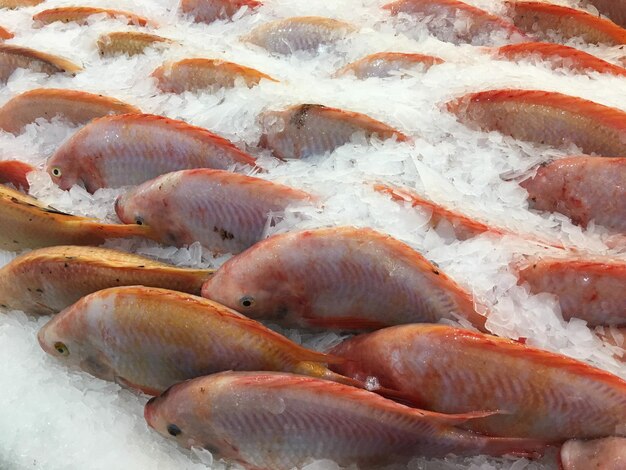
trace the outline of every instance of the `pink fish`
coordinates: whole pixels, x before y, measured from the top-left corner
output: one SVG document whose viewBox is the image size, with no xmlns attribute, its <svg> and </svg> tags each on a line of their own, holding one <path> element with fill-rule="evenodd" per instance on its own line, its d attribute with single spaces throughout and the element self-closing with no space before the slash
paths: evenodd
<svg viewBox="0 0 626 470">
<path fill-rule="evenodd" d="M 262 2 L 255 0 L 182 0 L 180 4 L 180 9 L 182 13 L 190 15 L 195 22 L 209 23 L 221 19 L 231 19 L 241 8 L 246 7 L 249 9 L 254 9 L 262 5 Z"/>
<path fill-rule="evenodd" d="M 32 166 L 23 162 L 15 160 L 9 160 L 5 161 L 0 161 L 0 184 L 11 184 L 16 188 L 28 192 L 29 188 L 29 184 L 27 178 L 28 173 L 36 169 Z"/>
<path fill-rule="evenodd" d="M 425 71 L 434 65 L 442 64 L 444 61 L 440 58 L 428 55 L 412 53 L 384 52 L 369 55 L 359 60 L 349 64 L 337 71 L 334 76 L 339 76 L 351 74 L 360 79 L 366 79 L 372 77 L 385 77 L 392 76 L 394 72 L 411 69 L 412 70 L 421 70 Z"/>
<path fill-rule="evenodd" d="M 32 49 L 16 45 L 0 43 L 0 83 L 6 83 L 15 70 L 22 68 L 31 70 L 32 72 L 43 73 L 50 75 L 58 73 L 65 73 L 74 75 L 82 69 L 81 67 L 64 58 Z"/>
<path fill-rule="evenodd" d="M 626 439 L 617 437 L 611 437 L 602 439 L 590 441 L 586 441 L 572 440 L 567 442 L 562 446 L 559 457 L 560 463 L 561 470 L 589 470 L 593 469 L 602 470 L 624 470 L 626 467 Z"/>
<path fill-rule="evenodd" d="M 94 7 L 80 6 L 72 7 L 61 7 L 45 10 L 33 15 L 33 19 L 36 25 L 44 25 L 56 22 L 61 22 L 66 23 L 71 22 L 75 22 L 81 25 L 86 25 L 90 16 L 97 15 L 105 15 L 111 18 L 126 18 L 129 25 L 136 25 L 140 26 L 155 25 L 149 20 L 131 12 L 119 10 Z"/>
</svg>

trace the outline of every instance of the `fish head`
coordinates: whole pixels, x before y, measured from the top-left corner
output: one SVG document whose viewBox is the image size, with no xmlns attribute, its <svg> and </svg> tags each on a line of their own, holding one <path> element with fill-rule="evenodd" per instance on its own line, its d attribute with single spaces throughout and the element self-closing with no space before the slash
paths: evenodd
<svg viewBox="0 0 626 470">
<path fill-rule="evenodd" d="M 68 157 L 62 147 L 46 162 L 46 171 L 50 176 L 53 182 L 63 190 L 68 190 L 80 182 L 79 174 L 81 170 L 79 165 L 72 159 Z"/>
</svg>

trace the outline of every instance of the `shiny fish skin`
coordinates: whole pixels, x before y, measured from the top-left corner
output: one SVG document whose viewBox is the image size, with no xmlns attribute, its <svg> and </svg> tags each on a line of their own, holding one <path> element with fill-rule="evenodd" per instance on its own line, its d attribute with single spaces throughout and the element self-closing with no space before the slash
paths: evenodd
<svg viewBox="0 0 626 470">
<path fill-rule="evenodd" d="M 265 225 L 271 213 L 283 211 L 289 204 L 307 204 L 312 202 L 312 197 L 305 192 L 258 178 L 218 170 L 196 169 L 169 173 L 146 183 L 119 197 L 116 202 L 116 211 L 121 221 L 140 222 L 150 227 L 158 235 L 163 243 L 179 246 L 199 241 L 203 246 L 216 252 L 237 253 L 249 247 L 261 239 Z"/>
<path fill-rule="evenodd" d="M 128 19 L 128 25 L 146 26 L 153 23 L 145 18 L 128 11 L 95 7 L 85 7 L 61 7 L 45 10 L 33 15 L 33 19 L 36 25 L 45 25 L 57 22 L 61 22 L 65 23 L 74 22 L 80 25 L 86 25 L 90 16 L 103 14 L 111 18 L 117 18 L 124 17 Z"/>
<path fill-rule="evenodd" d="M 554 92 L 531 90 L 501 89 L 468 94 L 447 104 L 448 110 L 456 115 L 461 123 L 486 131 L 498 131 L 513 138 L 560 148 L 574 144 L 588 154 L 594 153 L 608 157 L 626 155 L 626 113 L 618 109 L 606 106 L 579 98 Z"/>
<path fill-rule="evenodd" d="M 618 260 L 611 260 L 544 258 L 535 260 L 519 271 L 520 282 L 525 282 L 530 285 L 532 293 L 548 292 L 558 297 L 564 319 L 568 320 L 574 317 L 587 321 L 590 326 L 626 326 L 626 262 Z"/>
<path fill-rule="evenodd" d="M 547 443 L 556 443 L 573 438 L 596 438 L 626 433 L 626 382 L 607 372 L 559 354 L 534 348 L 509 340 L 442 325 L 405 325 L 385 329 L 345 341 L 333 349 L 331 353 L 349 360 L 332 366 L 333 371 L 358 379 L 370 376 L 377 378 L 382 386 L 389 387 L 412 395 L 423 408 L 444 413 L 461 413 L 479 408 L 484 411 L 499 410 L 497 414 L 467 422 L 464 427 L 491 435 L 542 439 Z"/>
<path fill-rule="evenodd" d="M 384 52 L 369 55 L 347 65 L 336 72 L 334 76 L 340 76 L 352 74 L 359 79 L 366 79 L 372 77 L 384 77 L 395 76 L 394 72 L 417 69 L 425 71 L 434 65 L 442 64 L 444 61 L 437 57 L 427 55 L 412 53 Z"/>
<path fill-rule="evenodd" d="M 230 19 L 244 6 L 250 9 L 254 9 L 263 4 L 259 1 L 255 0 L 181 0 L 180 5 L 180 9 L 183 14 L 188 14 L 193 18 L 195 22 L 199 22 L 210 23 L 219 19 Z"/>
<path fill-rule="evenodd" d="M 590 5 L 594 7 L 602 14 L 608 17 L 612 21 L 622 27 L 626 27 L 626 0 L 583 0 L 583 5 Z"/>
<path fill-rule="evenodd" d="M 603 439 L 590 441 L 584 441 L 572 440 L 565 443 L 562 447 L 559 456 L 559 462 L 561 470 L 624 470 L 626 467 L 626 439 L 617 437 L 611 437 Z"/>
<path fill-rule="evenodd" d="M 174 43 L 171 40 L 152 34 L 135 31 L 124 31 L 120 32 L 113 32 L 101 35 L 98 40 L 97 45 L 101 56 L 108 57 L 124 54 L 131 56 L 143 53 L 145 49 L 151 46 L 159 44 L 167 45 Z"/>
<path fill-rule="evenodd" d="M 217 59 L 189 58 L 177 62 L 165 64 L 155 70 L 152 75 L 157 79 L 157 86 L 162 92 L 181 93 L 188 91 L 209 90 L 214 91 L 221 88 L 229 88 L 234 86 L 237 81 L 241 80 L 249 87 L 256 85 L 262 79 L 277 81 L 269 76 L 257 70 L 234 63 Z"/>
<path fill-rule="evenodd" d="M 313 155 L 330 152 L 347 143 L 356 133 L 364 133 L 368 139 L 374 136 L 383 139 L 396 138 L 399 142 L 410 141 L 409 137 L 397 130 L 364 114 L 324 106 L 316 104 L 300 104 L 278 111 L 266 111 L 260 118 L 263 133 L 259 145 L 270 149 L 276 157 L 283 159 L 303 158 Z"/>
<path fill-rule="evenodd" d="M 7 308 L 21 310 L 30 314 L 45 315 L 58 312 L 78 301 L 81 297 L 106 288 L 141 284 L 150 287 L 160 287 L 199 295 L 203 283 L 212 274 L 213 270 L 207 270 L 184 268 L 158 262 L 148 258 L 115 250 L 102 248 L 73 246 L 56 246 L 48 248 L 43 248 L 21 255 L 0 269 L 0 304 Z"/>
<path fill-rule="evenodd" d="M 0 184 L 12 184 L 16 189 L 28 192 L 30 187 L 27 178 L 27 174 L 36 169 L 34 167 L 26 163 L 16 160 L 7 160 L 5 161 L 0 161 Z"/>
<path fill-rule="evenodd" d="M 369 330 L 397 324 L 428 321 L 435 322 L 443 318 L 463 317 L 482 329 L 486 318 L 475 311 L 472 296 L 417 252 L 407 245 L 389 236 L 370 229 L 339 227 L 293 232 L 274 236 L 260 242 L 250 249 L 226 262 L 203 286 L 202 295 L 239 311 L 252 318 L 267 320 L 288 326 L 345 330 Z"/>
<path fill-rule="evenodd" d="M 452 424 L 464 421 L 468 417 L 443 415 L 406 407 L 367 391 L 323 380 L 281 373 L 226 372 L 177 384 L 161 396 L 150 400 L 145 407 L 144 415 L 148 424 L 163 436 L 174 439 L 184 447 L 201 446 L 217 453 L 222 457 L 239 462 L 249 469 L 288 470 L 302 467 L 311 460 L 329 459 L 343 466 L 355 463 L 361 468 L 379 468 L 383 463 L 408 461 L 413 456 L 443 456 L 449 453 L 460 455 L 488 454 L 492 455 L 541 453 L 543 446 L 535 441 L 486 437 L 455 428 Z"/>
<path fill-rule="evenodd" d="M 115 381 L 153 395 L 161 393 L 170 386 L 184 380 L 227 370 L 270 370 L 311 374 L 325 377 L 334 375 L 320 363 L 332 360 L 330 356 L 303 348 L 260 324 L 212 301 L 180 292 L 140 286 L 126 286 L 102 290 L 83 298 L 56 316 L 39 331 L 38 340 L 45 351 L 70 366 L 77 366 L 102 379 Z M 69 354 L 58 353 L 58 342 L 63 343 Z"/>
<path fill-rule="evenodd" d="M 560 159 L 539 167 L 535 176 L 519 184 L 528 191 L 530 207 L 536 210 L 558 212 L 570 217 L 574 223 L 586 227 L 591 221 L 615 231 L 626 234 L 626 165 L 626 158 L 601 158 L 580 156 Z"/>
<path fill-rule="evenodd" d="M 330 18 L 309 16 L 305 17 L 294 17 L 274 21 L 257 27 L 249 34 L 242 38 L 243 40 L 257 45 L 271 52 L 278 54 L 289 55 L 296 51 L 306 51 L 313 52 L 323 45 L 327 45 L 340 40 L 349 34 L 356 31 L 356 27 L 348 23 Z"/>
<path fill-rule="evenodd" d="M 151 114 L 126 114 L 96 119 L 81 129 L 61 145 L 47 163 L 46 169 L 55 183 L 65 191 L 81 181 L 90 193 L 104 187 L 117 187 L 139 184 L 168 172 L 191 168 L 207 168 L 227 169 L 236 164 L 255 165 L 255 159 L 239 149 L 230 141 L 203 128 L 191 125 L 185 122 Z"/>
<path fill-rule="evenodd" d="M 15 134 L 20 133 L 25 126 L 40 118 L 50 120 L 55 117 L 60 116 L 74 125 L 85 124 L 95 118 L 111 114 L 140 113 L 139 109 L 114 98 L 101 95 L 74 90 L 41 88 L 28 91 L 13 98 L 0 109 L 0 129 Z"/>
<path fill-rule="evenodd" d="M 83 69 L 81 67 L 64 58 L 21 46 L 5 44 L 0 43 L 0 84 L 5 83 L 17 68 L 27 68 L 34 72 L 43 73 L 50 75 L 57 73 L 63 73 L 74 74 Z"/>
<path fill-rule="evenodd" d="M 13 33 L 12 33 L 5 28 L 1 26 L 0 27 L 0 41 L 13 38 L 14 37 Z"/>
</svg>

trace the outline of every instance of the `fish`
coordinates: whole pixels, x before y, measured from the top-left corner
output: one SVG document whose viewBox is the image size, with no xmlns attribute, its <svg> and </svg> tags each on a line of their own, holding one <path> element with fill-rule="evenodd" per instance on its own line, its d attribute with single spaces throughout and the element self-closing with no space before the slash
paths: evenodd
<svg viewBox="0 0 626 470">
<path fill-rule="evenodd" d="M 355 134 L 364 133 L 368 139 L 374 136 L 381 139 L 389 139 L 394 138 L 400 142 L 408 142 L 410 138 L 398 130 L 372 118 L 364 114 L 325 106 L 317 104 L 300 104 L 281 110 L 264 112 L 260 118 L 263 133 L 259 142 L 260 146 L 270 149 L 276 158 L 285 159 L 297 159 L 332 151 L 349 142 Z"/>
<path fill-rule="evenodd" d="M 150 227 L 163 243 L 176 246 L 183 246 L 198 241 L 207 249 L 220 253 L 239 253 L 262 239 L 265 226 L 273 213 L 282 211 L 291 204 L 314 204 L 315 198 L 306 192 L 258 178 L 220 170 L 194 169 L 169 173 L 147 182 L 118 197 L 115 204 L 115 209 L 120 220 Z"/>
<path fill-rule="evenodd" d="M 30 187 L 27 178 L 27 174 L 36 169 L 32 165 L 16 160 L 6 160 L 4 161 L 0 161 L 0 184 L 12 184 L 16 189 L 28 192 Z"/>
<path fill-rule="evenodd" d="M 119 32 L 113 32 L 101 35 L 97 41 L 97 45 L 100 55 L 104 57 L 109 57 L 124 54 L 131 56 L 143 53 L 146 48 L 159 44 L 166 45 L 172 44 L 174 41 L 157 35 L 135 31 L 123 31 Z"/>
<path fill-rule="evenodd" d="M 191 58 L 172 63 L 166 63 L 155 70 L 152 75 L 157 81 L 157 86 L 162 92 L 181 93 L 188 91 L 209 90 L 214 91 L 221 88 L 231 88 L 239 81 L 250 87 L 256 85 L 263 79 L 277 82 L 273 78 L 257 70 L 234 63 L 217 59 Z"/>
<path fill-rule="evenodd" d="M 598 10 L 602 14 L 608 17 L 612 21 L 622 27 L 626 27 L 626 3 L 622 0 L 583 0 L 582 4 L 585 6 L 592 6 Z"/>
<path fill-rule="evenodd" d="M 28 125 L 39 119 L 49 120 L 58 116 L 75 125 L 85 124 L 95 118 L 111 114 L 140 113 L 141 111 L 136 107 L 107 96 L 75 90 L 46 88 L 39 88 L 22 93 L 8 101 L 0 110 L 0 129 L 17 135 Z"/>
<path fill-rule="evenodd" d="M 180 9 L 182 13 L 191 16 L 195 22 L 211 23 L 217 20 L 226 20 L 231 19 L 240 9 L 245 7 L 248 9 L 253 10 L 262 5 L 262 2 L 255 0 L 181 0 L 180 5 Z"/>
<path fill-rule="evenodd" d="M 382 78 L 396 75 L 396 73 L 405 70 L 419 70 L 426 71 L 432 66 L 444 63 L 444 60 L 434 56 L 414 53 L 384 52 L 369 55 L 347 65 L 337 71 L 334 76 L 340 76 L 352 74 L 359 79 L 365 79 L 373 77 L 378 77 Z"/>
<path fill-rule="evenodd" d="M 505 2 L 508 6 L 513 23 L 522 31 L 542 41 L 559 42 L 575 38 L 580 38 L 586 42 L 593 44 L 604 44 L 612 46 L 626 44 L 626 30 L 610 21 L 579 9 L 537 1 L 516 1 Z"/>
<path fill-rule="evenodd" d="M 591 221 L 620 233 L 626 234 L 626 208 L 623 202 L 626 197 L 626 158 L 604 158 L 585 156 L 561 158 L 537 168 L 536 175 L 521 182 L 521 186 L 528 191 L 530 207 L 535 210 L 561 213 L 569 217 L 573 223 L 586 227 Z"/>
<path fill-rule="evenodd" d="M 255 158 L 242 151 L 228 140 L 203 128 L 191 125 L 183 121 L 152 114 L 121 114 L 102 117 L 94 120 L 79 130 L 61 145 L 47 162 L 46 169 L 52 179 L 61 189 L 67 190 L 81 182 L 91 194 L 100 188 L 136 185 L 166 173 L 189 168 L 206 168 L 229 169 L 237 164 L 255 166 Z"/>
<path fill-rule="evenodd" d="M 506 45 L 496 49 L 493 52 L 496 57 L 514 61 L 535 58 L 548 62 L 554 68 L 562 68 L 581 73 L 590 72 L 604 73 L 619 76 L 626 76 L 626 69 L 622 67 L 603 60 L 593 55 L 575 48 L 563 45 L 541 42 L 527 42 L 525 43 Z"/>
<path fill-rule="evenodd" d="M 110 18 L 127 18 L 129 25 L 144 26 L 155 25 L 152 21 L 128 11 L 95 7 L 81 6 L 72 6 L 68 7 L 61 7 L 44 10 L 33 15 L 33 20 L 38 26 L 50 24 L 56 22 L 61 22 L 65 23 L 74 22 L 80 25 L 86 25 L 89 18 L 94 15 L 105 15 Z"/>
<path fill-rule="evenodd" d="M 59 312 L 73 304 L 81 298 L 97 291 L 112 287 L 134 285 L 165 288 L 199 295 L 203 283 L 212 274 L 214 270 L 183 268 L 155 261 L 145 257 L 105 248 L 74 246 L 55 246 L 35 250 L 19 256 L 0 269 L 0 307 L 18 310 L 35 315 L 46 315 Z"/>
<path fill-rule="evenodd" d="M 310 16 L 304 17 L 294 17 L 282 19 L 267 23 L 257 27 L 242 38 L 246 42 L 254 44 L 276 54 L 289 55 L 297 51 L 315 52 L 322 46 L 329 45 L 343 39 L 349 34 L 358 31 L 356 27 L 346 22 L 329 18 Z"/>
<path fill-rule="evenodd" d="M 35 248 L 58 245 L 98 245 L 111 238 L 126 238 L 131 237 L 154 238 L 149 228 L 137 225 L 106 224 L 95 219 L 77 216 L 65 213 L 43 204 L 36 199 L 4 186 L 0 185 L 0 220 L 4 221 L 0 227 L 0 250 L 19 251 L 26 248 Z"/>
<path fill-rule="evenodd" d="M 151 399 L 145 406 L 144 415 L 148 425 L 164 436 L 175 441 L 183 447 L 203 447 L 223 458 L 237 462 L 250 469 L 287 470 L 303 467 L 312 460 L 329 459 L 344 467 L 355 463 L 361 468 L 379 468 L 387 463 L 406 462 L 414 456 L 439 457 L 452 453 L 459 455 L 536 455 L 544 451 L 544 446 L 532 440 L 487 437 L 459 429 L 454 425 L 472 418 L 465 415 L 442 415 L 404 406 L 364 390 L 320 379 L 279 372 L 225 372 L 195 379 L 173 386 L 160 396 Z"/>
<path fill-rule="evenodd" d="M 559 462 L 561 470 L 587 470 L 591 469 L 606 470 L 623 470 L 626 466 L 626 439 L 618 437 L 607 438 L 589 441 L 571 440 L 565 443 L 561 448 L 559 455 Z"/>
<path fill-rule="evenodd" d="M 509 21 L 461 1 L 455 0 L 399 0 L 383 6 L 383 8 L 390 11 L 391 15 L 405 14 L 430 19 L 435 18 L 435 21 L 429 21 L 427 25 L 429 32 L 444 41 L 451 39 L 455 42 L 461 42 L 475 44 L 483 43 L 493 33 L 503 34 L 509 38 L 524 38 L 525 34 Z"/>
<path fill-rule="evenodd" d="M 471 410 L 496 411 L 500 413 L 469 421 L 462 427 L 488 435 L 537 439 L 549 444 L 558 444 L 572 438 L 591 439 L 626 434 L 626 381 L 610 373 L 563 355 L 539 349 L 507 339 L 444 325 L 413 324 L 392 327 L 349 339 L 332 348 L 330 354 L 346 359 L 330 366 L 335 372 L 359 380 L 369 377 L 376 379 L 380 385 L 411 395 L 415 403 L 426 409 L 442 413 L 462 413 Z"/>
<path fill-rule="evenodd" d="M 4 40 L 13 38 L 14 36 L 14 34 L 5 28 L 1 26 L 0 27 L 0 40 Z"/>
<path fill-rule="evenodd" d="M 41 4 L 44 0 L 0 0 L 0 8 L 15 9 L 17 8 L 34 6 Z"/>
<path fill-rule="evenodd" d="M 520 283 L 527 283 L 534 294 L 545 292 L 553 294 L 558 298 L 564 320 L 579 318 L 586 321 L 589 326 L 619 326 L 626 327 L 626 265 L 626 261 L 615 259 L 572 258 L 538 258 L 521 267 L 518 273 Z"/>
<path fill-rule="evenodd" d="M 0 83 L 5 83 L 17 68 L 25 68 L 34 72 L 43 73 L 50 75 L 58 73 L 65 73 L 73 75 L 82 70 L 81 67 L 64 58 L 21 46 L 0 43 Z"/>
<path fill-rule="evenodd" d="M 573 144 L 582 149 L 585 154 L 593 153 L 607 157 L 617 157 L 626 155 L 626 113 L 621 110 L 576 97 L 554 92 L 535 90 L 500 89 L 468 94 L 447 104 L 447 110 L 455 114 L 461 123 L 485 131 L 497 131 L 513 138 L 558 148 L 567 147 Z"/>
<path fill-rule="evenodd" d="M 478 328 L 484 329 L 485 316 L 476 311 L 472 295 L 411 247 L 387 235 L 367 228 L 345 227 L 333 227 L 287 233 L 273 236 L 257 243 L 253 247 L 223 264 L 203 286 L 202 295 L 238 311 L 253 319 L 264 320 L 290 327 L 344 330 L 371 330 L 397 324 L 464 318 Z"/>
</svg>

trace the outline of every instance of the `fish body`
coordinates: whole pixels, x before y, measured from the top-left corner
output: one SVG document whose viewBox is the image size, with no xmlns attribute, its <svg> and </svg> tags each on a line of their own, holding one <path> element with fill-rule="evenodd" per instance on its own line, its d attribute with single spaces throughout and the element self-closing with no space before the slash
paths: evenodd
<svg viewBox="0 0 626 470">
<path fill-rule="evenodd" d="M 580 38 L 589 43 L 596 44 L 619 45 L 626 44 L 626 30 L 608 20 L 578 9 L 544 2 L 532 1 L 520 1 L 516 0 L 507 2 L 509 7 L 513 23 L 521 30 L 541 40 L 553 41 L 557 35 L 562 41 L 574 38 Z"/>
<path fill-rule="evenodd" d="M 257 178 L 220 170 L 196 169 L 170 173 L 149 181 L 119 197 L 116 203 L 116 212 L 122 221 L 139 222 L 150 227 L 160 238 L 162 242 L 176 246 L 187 245 L 197 241 L 210 250 L 235 253 L 242 251 L 260 240 L 268 219 L 272 213 L 283 211 L 289 204 L 309 204 L 313 199 L 309 194 L 283 185 Z"/>
<path fill-rule="evenodd" d="M 74 74 L 83 69 L 77 65 L 64 58 L 21 46 L 5 44 L 0 43 L 0 83 L 5 83 L 17 68 L 25 68 L 34 72 L 50 74 L 63 73 Z"/>
<path fill-rule="evenodd" d="M 444 413 L 461 413 L 471 410 L 498 411 L 500 413 L 466 422 L 463 427 L 489 435 L 540 439 L 548 443 L 559 443 L 572 438 L 595 438 L 626 434 L 626 382 L 614 375 L 562 355 L 538 349 L 510 340 L 443 325 L 403 325 L 352 338 L 335 347 L 331 353 L 347 360 L 331 367 L 338 373 L 360 380 L 375 376 L 381 385 L 409 394 L 426 409 Z"/>
<path fill-rule="evenodd" d="M 217 59 L 189 58 L 177 62 L 165 64 L 155 70 L 152 75 L 157 79 L 157 86 L 162 92 L 181 93 L 188 91 L 209 90 L 214 91 L 221 88 L 232 88 L 239 80 L 251 87 L 259 83 L 261 79 L 276 81 L 269 76 L 257 70 L 234 63 Z"/>
<path fill-rule="evenodd" d="M 150 287 L 160 287 L 199 295 L 203 282 L 212 274 L 211 270 L 183 268 L 161 263 L 145 257 L 104 248 L 73 246 L 56 246 L 35 250 L 19 256 L 0 269 L 0 304 L 7 308 L 19 310 L 32 314 L 45 315 L 63 310 L 87 295 L 106 288 L 141 284 Z"/>
<path fill-rule="evenodd" d="M 622 202 L 626 201 L 626 158 L 603 158 L 582 156 L 559 159 L 539 167 L 535 176 L 520 183 L 528 192 L 530 207 L 536 210 L 559 212 L 571 218 L 573 222 L 586 227 L 591 221 L 621 233 L 626 233 L 626 205 Z"/>
<path fill-rule="evenodd" d="M 287 326 L 344 330 L 369 330 L 397 324 L 420 322 L 436 322 L 443 318 L 452 319 L 462 316 L 479 328 L 484 327 L 485 318 L 476 312 L 472 296 L 411 247 L 393 238 L 370 229 L 340 227 L 286 233 L 265 239 L 240 255 L 226 262 L 203 286 L 202 295 L 239 311 L 252 318 L 271 321 Z"/>
<path fill-rule="evenodd" d="M 330 18 L 309 16 L 305 17 L 295 17 L 278 20 L 259 26 L 242 39 L 259 46 L 271 52 L 278 54 L 288 55 L 298 51 L 305 51 L 312 52 L 316 51 L 322 46 L 331 44 L 344 38 L 349 34 L 356 31 L 356 27 L 348 23 Z"/>
<path fill-rule="evenodd" d="M 210 23 L 217 20 L 231 19 L 241 8 L 246 7 L 249 9 L 254 9 L 262 5 L 262 2 L 255 0 L 181 0 L 180 7 L 181 12 L 191 16 L 195 22 Z"/>
<path fill-rule="evenodd" d="M 261 117 L 263 133 L 259 144 L 271 150 L 276 157 L 284 159 L 304 158 L 313 155 L 331 152 L 337 148 L 349 142 L 355 134 L 364 133 L 368 139 L 374 137 L 382 139 L 396 138 L 399 142 L 410 141 L 409 137 L 397 130 L 364 114 L 313 104 L 303 104 L 294 106 L 278 111 L 267 111 Z"/>
<path fill-rule="evenodd" d="M 121 32 L 113 32 L 101 35 L 96 43 L 101 56 L 107 57 L 125 54 L 131 56 L 143 53 L 146 48 L 159 44 L 170 44 L 174 41 L 152 34 L 135 31 L 123 31 Z"/>
<path fill-rule="evenodd" d="M 227 169 L 237 164 L 254 165 L 256 159 L 237 148 L 232 142 L 207 130 L 182 121 L 151 114 L 125 114 L 114 116 L 107 116 L 94 120 L 77 132 L 60 146 L 47 163 L 46 168 L 53 181 L 63 189 L 69 189 L 75 184 L 82 182 L 88 191 L 93 192 L 100 188 L 136 185 L 166 173 L 189 168 L 210 168 Z"/>
<path fill-rule="evenodd" d="M 442 64 L 444 61 L 437 57 L 422 54 L 410 53 L 386 52 L 382 52 L 369 55 L 357 61 L 351 63 L 336 72 L 334 76 L 340 76 L 352 73 L 357 79 L 365 79 L 373 77 L 386 77 L 393 76 L 398 72 L 405 70 L 421 70 L 425 71 L 434 65 Z"/>
<path fill-rule="evenodd" d="M 561 448 L 559 456 L 560 466 L 561 470 L 588 470 L 592 469 L 603 470 L 624 470 L 626 467 L 626 439 L 618 437 L 612 437 L 590 441 L 571 440 L 565 443 Z"/>
<path fill-rule="evenodd" d="M 590 5 L 594 7 L 602 14 L 607 16 L 612 21 L 622 27 L 626 27 L 626 0 L 584 0 L 583 4 L 588 6 Z"/>
<path fill-rule="evenodd" d="M 5 161 L 0 161 L 0 184 L 11 184 L 18 190 L 28 191 L 30 186 L 27 178 L 27 174 L 36 169 L 32 166 L 23 162 L 15 160 L 7 160 Z"/>
<path fill-rule="evenodd" d="M 41 11 L 33 16 L 34 23 L 42 26 L 56 22 L 61 22 L 65 23 L 74 22 L 80 25 L 86 25 L 90 16 L 97 15 L 105 15 L 110 18 L 127 18 L 129 25 L 146 26 L 152 22 L 145 18 L 128 11 L 95 7 L 88 7 L 84 6 L 76 7 L 60 7 Z"/>
<path fill-rule="evenodd" d="M 37 6 L 45 0 L 0 0 L 0 8 L 14 9 L 24 7 Z"/>
<path fill-rule="evenodd" d="M 95 118 L 111 114 L 140 113 L 138 108 L 113 98 L 102 95 L 73 90 L 61 89 L 49 89 L 45 88 L 27 91 L 13 98 L 0 109 L 0 129 L 17 135 L 25 126 L 40 118 L 49 120 L 57 116 L 61 116 L 66 120 L 76 125 L 85 124 Z"/>
<path fill-rule="evenodd" d="M 0 41 L 3 40 L 10 39 L 14 37 L 13 33 L 12 33 L 4 27 L 0 26 Z"/>
<path fill-rule="evenodd" d="M 624 111 L 579 98 L 554 92 L 530 90 L 502 89 L 469 94 L 447 104 L 448 110 L 456 114 L 461 123 L 486 131 L 497 131 L 513 138 L 556 147 L 577 146 L 587 154 L 595 153 L 607 157 L 614 157 L 626 155 L 626 115 Z"/>
</svg>

